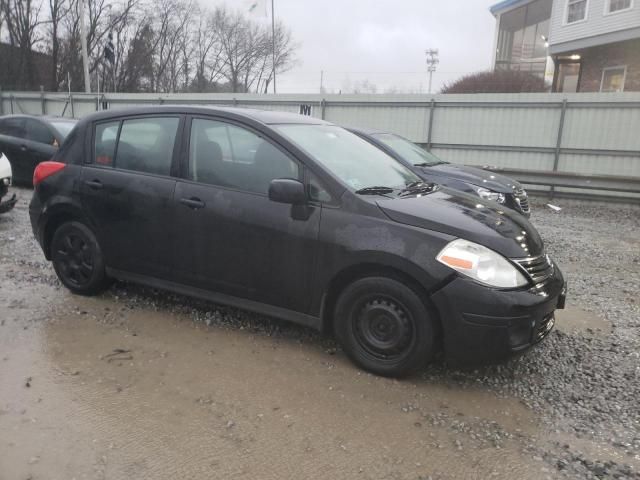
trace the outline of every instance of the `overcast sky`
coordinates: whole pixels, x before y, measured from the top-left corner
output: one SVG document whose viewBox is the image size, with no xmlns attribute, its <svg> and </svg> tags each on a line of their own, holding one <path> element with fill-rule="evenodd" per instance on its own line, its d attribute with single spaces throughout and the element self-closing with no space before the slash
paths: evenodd
<svg viewBox="0 0 640 480">
<path fill-rule="evenodd" d="M 299 43 L 297 67 L 277 78 L 278 93 L 318 92 L 320 85 L 320 70 L 324 70 L 324 84 L 328 91 L 338 91 L 366 79 L 377 85 L 379 93 L 394 86 L 403 91 L 426 92 L 428 84 L 424 50 L 428 48 L 439 48 L 440 62 L 434 75 L 433 90 L 437 91 L 444 83 L 466 73 L 490 68 L 495 21 L 488 8 L 498 0 L 451 0 L 444 2 L 433 0 L 275 0 L 275 16 L 291 28 L 294 37 Z M 226 0 L 227 5 L 234 8 L 245 8 L 256 0 Z M 259 8 L 270 11 L 270 0 L 260 0 Z M 211 5 L 223 3 L 224 0 L 200 0 Z"/>
</svg>

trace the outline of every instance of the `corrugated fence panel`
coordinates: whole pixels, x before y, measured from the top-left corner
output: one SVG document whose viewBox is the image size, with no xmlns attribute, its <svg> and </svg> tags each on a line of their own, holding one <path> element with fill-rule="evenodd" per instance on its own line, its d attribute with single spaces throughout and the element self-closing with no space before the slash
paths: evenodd
<svg viewBox="0 0 640 480">
<path fill-rule="evenodd" d="M 415 142 L 422 143 L 427 141 L 429 114 L 428 107 L 420 106 L 392 106 L 387 105 L 383 106 L 374 103 L 364 106 L 356 106 L 331 104 L 327 106 L 325 119 L 331 122 L 345 126 L 367 128 L 398 133 Z"/>
<path fill-rule="evenodd" d="M 567 109 L 563 134 L 563 147 L 587 149 L 593 149 L 631 150 L 640 151 L 640 108 L 605 108 L 571 107 Z"/>
<path fill-rule="evenodd" d="M 266 95 L 232 93 L 210 94 L 97 94 L 73 93 L 72 98 L 66 93 L 0 92 L 0 114 L 25 113 L 38 115 L 45 114 L 81 117 L 103 108 L 103 100 L 109 109 L 120 109 L 138 106 L 179 104 L 216 105 L 305 113 L 341 125 L 376 129 L 397 133 L 417 143 L 426 144 L 430 141 L 436 154 L 455 163 L 537 171 L 552 171 L 558 153 L 557 171 L 597 175 L 614 175 L 640 178 L 640 93 L 522 94 L 390 95 L 336 95 L 300 94 Z M 561 123 L 563 101 L 566 107 L 562 128 Z M 557 151 L 558 133 L 562 130 L 561 143 Z M 428 125 L 433 114 L 433 125 Z"/>
<path fill-rule="evenodd" d="M 452 107 L 443 102 L 438 104 L 435 113 L 432 142 L 437 143 L 444 143 L 513 146 L 538 147 L 551 147 L 555 145 L 560 116 L 560 108 L 548 107 L 541 108 L 535 107 L 496 107 L 474 106 Z"/>
<path fill-rule="evenodd" d="M 432 152 L 444 160 L 459 164 L 483 166 L 487 165 L 499 167 L 548 171 L 552 169 L 553 163 L 553 155 L 539 152 L 517 152 L 462 149 L 433 148 Z"/>
</svg>

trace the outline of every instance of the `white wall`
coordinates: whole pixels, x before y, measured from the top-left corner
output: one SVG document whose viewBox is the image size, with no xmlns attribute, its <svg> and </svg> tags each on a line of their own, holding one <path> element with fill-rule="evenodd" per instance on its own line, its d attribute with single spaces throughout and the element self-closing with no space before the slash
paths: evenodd
<svg viewBox="0 0 640 480">
<path fill-rule="evenodd" d="M 633 0 L 633 8 L 607 15 L 604 10 L 608 0 L 588 0 L 586 20 L 570 24 L 565 24 L 566 16 L 566 9 L 568 0 L 554 0 L 550 28 L 549 44 L 552 45 L 627 29 L 640 27 L 640 0 Z"/>
<path fill-rule="evenodd" d="M 421 144 L 431 143 L 435 153 L 454 163 L 497 166 L 529 170 L 552 170 L 560 123 L 562 101 L 567 100 L 557 170 L 585 174 L 604 174 L 640 177 L 640 93 L 623 93 L 535 94 L 409 95 L 279 95 L 235 94 L 121 94 L 105 95 L 112 108 L 125 108 L 142 105 L 175 104 L 219 105 L 298 112 L 301 104 L 312 105 L 312 116 L 322 119 L 324 106 L 324 119 L 342 125 L 377 129 L 397 133 Z M 53 94 L 1 92 L 1 113 L 10 114 L 12 102 L 14 113 L 42 114 L 43 101 L 46 114 L 71 116 L 72 109 L 67 96 L 59 93 Z M 76 118 L 96 111 L 96 95 L 74 94 L 73 110 Z"/>
</svg>

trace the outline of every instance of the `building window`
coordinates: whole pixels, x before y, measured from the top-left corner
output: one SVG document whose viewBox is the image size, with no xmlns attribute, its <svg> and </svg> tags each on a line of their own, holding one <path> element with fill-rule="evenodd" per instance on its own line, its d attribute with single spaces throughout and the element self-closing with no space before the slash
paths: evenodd
<svg viewBox="0 0 640 480">
<path fill-rule="evenodd" d="M 568 0 L 567 7 L 566 23 L 569 24 L 585 20 L 587 13 L 587 6 L 588 0 Z"/>
<path fill-rule="evenodd" d="M 606 10 L 605 13 L 608 14 L 613 13 L 625 10 L 632 8 L 633 4 L 633 0 L 606 0 L 605 5 Z"/>
<path fill-rule="evenodd" d="M 600 91 L 603 92 L 621 92 L 624 90 L 624 86 L 626 74 L 626 66 L 619 66 L 615 67 L 611 67 L 603 69 Z"/>
<path fill-rule="evenodd" d="M 498 35 L 496 49 L 495 68 L 525 71 L 543 77 L 547 61 L 547 47 L 545 43 L 549 35 L 549 26 L 552 8 L 552 0 L 536 0 L 521 7 L 505 12 L 501 15 L 498 30 Z"/>
</svg>

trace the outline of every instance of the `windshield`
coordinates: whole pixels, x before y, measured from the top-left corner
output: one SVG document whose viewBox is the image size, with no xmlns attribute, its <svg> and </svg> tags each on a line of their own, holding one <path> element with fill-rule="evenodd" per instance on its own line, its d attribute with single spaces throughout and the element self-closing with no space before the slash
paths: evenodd
<svg viewBox="0 0 640 480">
<path fill-rule="evenodd" d="M 405 160 L 413 165 L 420 165 L 425 164 L 430 166 L 440 164 L 449 163 L 441 159 L 412 142 L 404 138 L 394 134 L 388 134 L 373 134 L 372 136 L 379 140 L 394 151 Z"/>
<path fill-rule="evenodd" d="M 75 122 L 67 121 L 52 121 L 51 124 L 61 135 L 64 140 L 76 124 Z"/>
<path fill-rule="evenodd" d="M 377 186 L 396 188 L 402 188 L 420 180 L 412 171 L 376 147 L 357 136 L 340 127 L 329 125 L 287 124 L 273 126 L 280 132 L 303 149 L 312 157 L 330 171 L 350 188 L 355 191 L 368 187 Z"/>
</svg>

